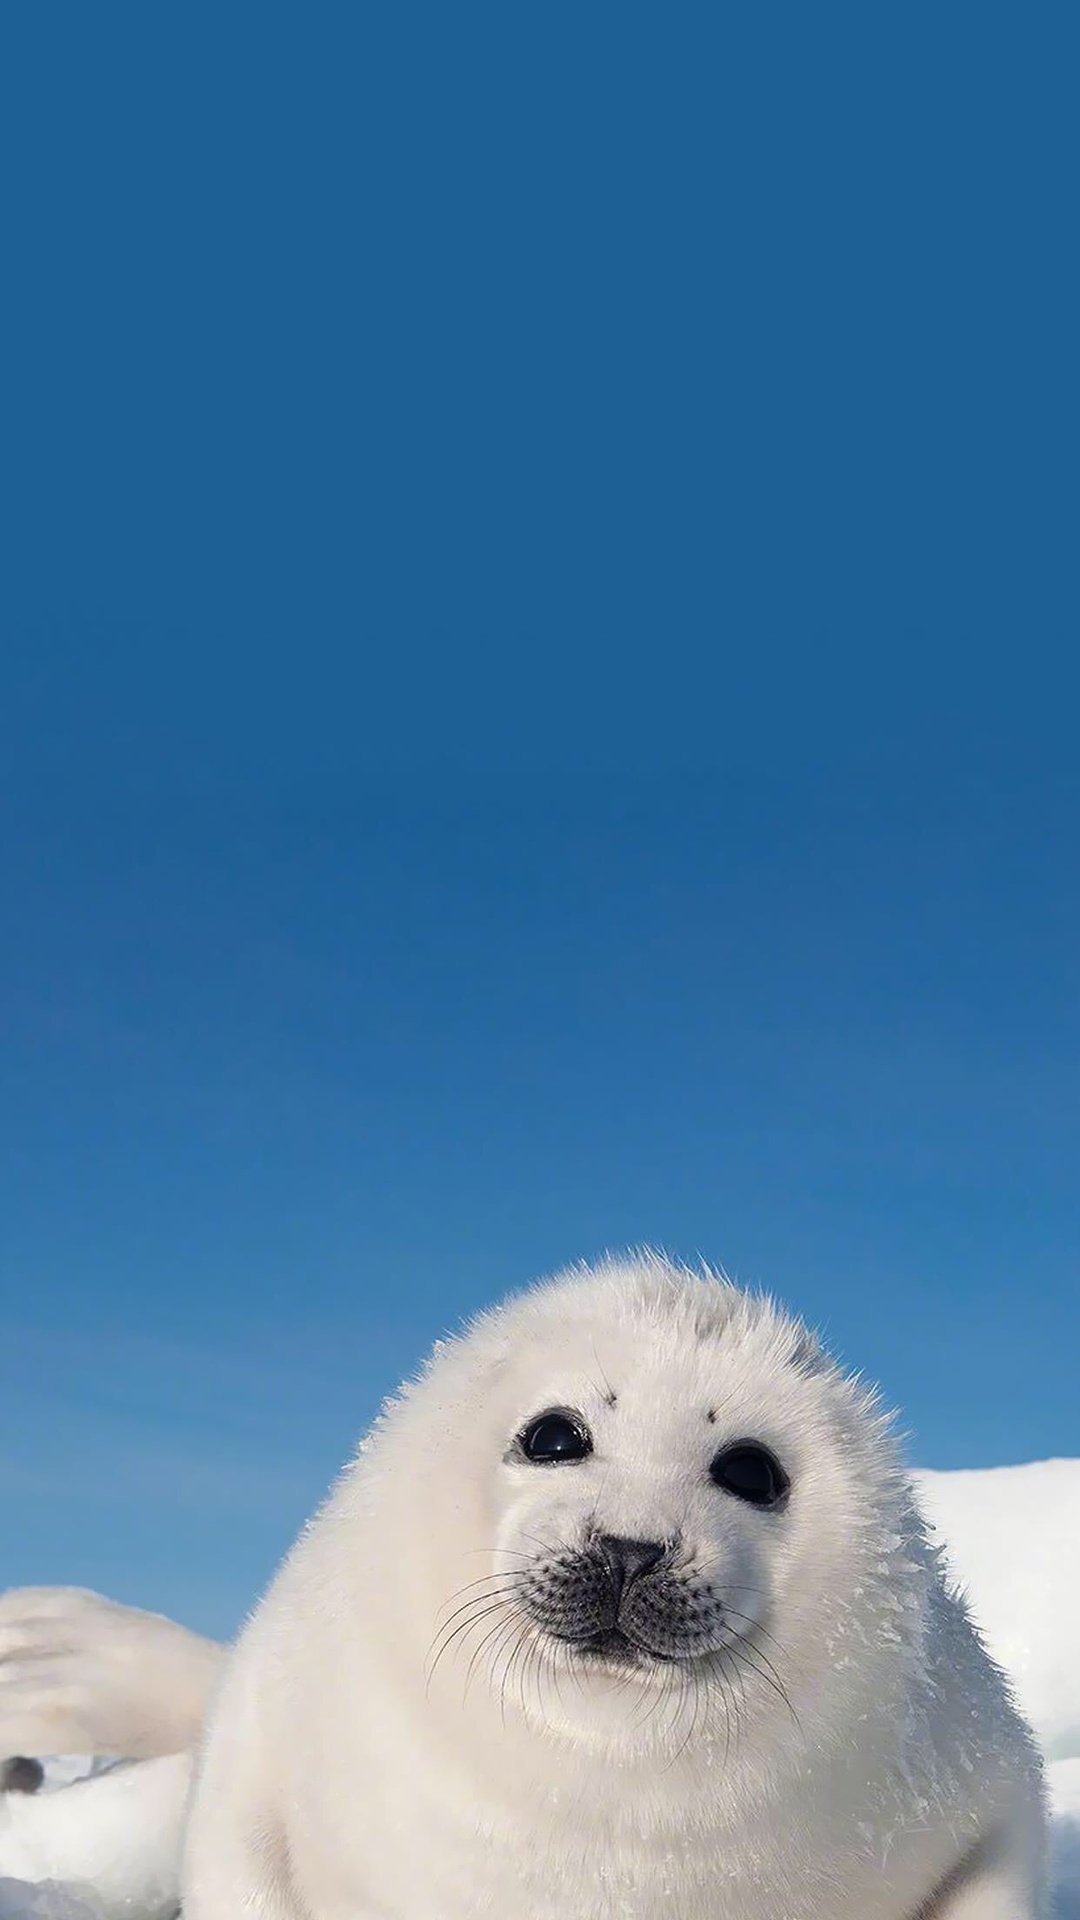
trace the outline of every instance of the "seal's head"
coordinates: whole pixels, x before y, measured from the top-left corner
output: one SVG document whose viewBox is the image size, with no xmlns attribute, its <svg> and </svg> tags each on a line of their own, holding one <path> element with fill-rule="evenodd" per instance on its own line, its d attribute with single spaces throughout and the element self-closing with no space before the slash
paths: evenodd
<svg viewBox="0 0 1080 1920">
<path fill-rule="evenodd" d="M 824 1719 L 851 1713 L 853 1688 L 888 1689 L 921 1636 L 928 1561 L 888 1427 L 869 1391 L 842 1373 L 800 1322 L 724 1281 L 647 1256 L 565 1276 L 507 1303 L 437 1355 L 411 1403 L 428 1433 L 427 1478 L 446 1472 L 434 1536 L 443 1588 L 428 1668 L 458 1666 L 507 1710 L 579 1736 L 639 1743 L 724 1738 L 778 1721 L 817 1737 Z M 460 1578 L 447 1584 L 451 1534 L 457 1539 Z M 438 1463 L 431 1456 L 432 1423 L 438 1428 Z M 862 1657 L 844 1659 L 857 1638 Z"/>
</svg>

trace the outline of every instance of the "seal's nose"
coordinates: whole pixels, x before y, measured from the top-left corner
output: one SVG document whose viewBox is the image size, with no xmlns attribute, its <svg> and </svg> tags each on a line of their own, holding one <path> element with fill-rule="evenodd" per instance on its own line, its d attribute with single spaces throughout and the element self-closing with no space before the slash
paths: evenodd
<svg viewBox="0 0 1080 1920">
<path fill-rule="evenodd" d="M 602 1534 L 597 1541 L 597 1545 L 606 1563 L 617 1601 L 626 1586 L 658 1564 L 664 1557 L 667 1550 L 665 1543 L 640 1541 Z"/>
</svg>

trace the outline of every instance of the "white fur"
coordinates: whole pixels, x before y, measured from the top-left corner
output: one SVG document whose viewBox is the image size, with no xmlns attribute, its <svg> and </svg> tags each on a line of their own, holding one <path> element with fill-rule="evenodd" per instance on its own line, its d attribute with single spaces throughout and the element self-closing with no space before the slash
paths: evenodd
<svg viewBox="0 0 1080 1920">
<path fill-rule="evenodd" d="M 1044 1811 L 1036 1751 L 958 1601 L 947 1593 L 874 1401 L 770 1303 L 648 1257 L 558 1279 L 481 1318 L 463 1339 L 440 1346 L 420 1380 L 401 1391 L 296 1547 L 238 1643 L 213 1714 L 188 1830 L 184 1920 L 480 1920 L 1032 1920 L 1040 1912 Z M 717 1651 L 697 1661 L 619 1673 L 599 1670 L 531 1626 L 520 1605 L 522 1570 L 592 1529 L 646 1541 L 679 1537 L 692 1579 L 729 1609 Z M 790 1500 L 776 1513 L 753 1509 L 711 1484 L 708 1463 L 723 1443 L 750 1436 L 771 1446 L 792 1477 Z M 555 1468 L 528 1465 L 510 1444 L 530 1416 L 554 1405 L 578 1409 L 595 1437 L 590 1458 Z"/>
<path fill-rule="evenodd" d="M 211 1687 L 219 1672 L 224 1649 L 162 1616 L 118 1604 L 88 1590 L 76 1588 L 20 1588 L 0 1594 L 0 1753 L 33 1755 L 66 1752 L 146 1758 L 187 1750 L 200 1739 Z"/>
</svg>

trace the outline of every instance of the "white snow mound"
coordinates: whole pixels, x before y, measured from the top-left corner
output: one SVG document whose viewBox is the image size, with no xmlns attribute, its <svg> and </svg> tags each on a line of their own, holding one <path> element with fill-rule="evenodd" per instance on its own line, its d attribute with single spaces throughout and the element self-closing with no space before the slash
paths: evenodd
<svg viewBox="0 0 1080 1920">
<path fill-rule="evenodd" d="M 1080 1460 L 1053 1460 L 1024 1466 L 956 1472 L 922 1472 L 915 1476 L 920 1503 L 945 1549 L 947 1565 L 968 1599 L 991 1653 L 1011 1677 L 1018 1705 L 1036 1730 L 1049 1760 L 1080 1758 L 1080 1632 L 1077 1628 L 1076 1596 L 1080 1591 Z"/>
</svg>

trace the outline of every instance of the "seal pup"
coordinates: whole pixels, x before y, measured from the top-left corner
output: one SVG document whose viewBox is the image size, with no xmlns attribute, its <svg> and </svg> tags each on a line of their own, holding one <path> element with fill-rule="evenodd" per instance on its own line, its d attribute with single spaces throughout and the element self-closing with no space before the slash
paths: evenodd
<svg viewBox="0 0 1080 1920">
<path fill-rule="evenodd" d="M 872 1394 L 829 1359 L 800 1323 L 718 1278 L 648 1255 L 562 1276 L 480 1317 L 389 1404 L 246 1627 L 226 1669 L 199 1767 L 183 1864 L 184 1920 L 430 1920 L 868 1920 L 1035 1920 L 1041 1911 L 1046 1816 L 1036 1747 L 925 1538 L 890 1429 Z"/>
</svg>

